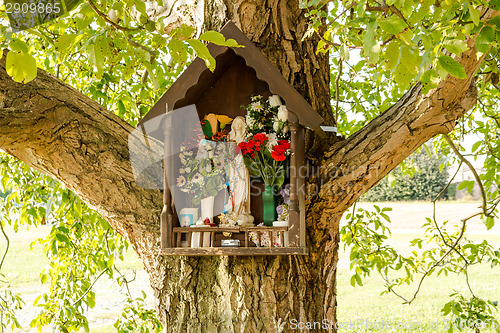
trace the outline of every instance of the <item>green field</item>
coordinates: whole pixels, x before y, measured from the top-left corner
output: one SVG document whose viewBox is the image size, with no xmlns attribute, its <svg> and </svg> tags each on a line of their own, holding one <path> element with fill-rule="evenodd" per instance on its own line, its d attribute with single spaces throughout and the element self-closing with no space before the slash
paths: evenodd
<svg viewBox="0 0 500 333">
<path fill-rule="evenodd" d="M 391 323 L 395 325 L 399 323 L 413 324 L 415 329 L 418 321 L 425 325 L 430 322 L 435 325 L 437 320 L 442 329 L 406 330 L 409 332 L 446 332 L 442 328 L 445 322 L 440 313 L 440 309 L 454 290 L 467 292 L 463 276 L 433 276 L 425 280 L 420 294 L 411 305 L 403 305 L 401 300 L 393 295 L 379 296 L 384 289 L 382 279 L 375 274 L 363 281 L 363 286 L 352 287 L 350 283 L 349 258 L 348 250 L 342 250 L 339 255 L 337 292 L 338 290 L 338 321 L 346 326 L 339 332 L 399 332 L 406 331 L 399 329 L 378 329 L 377 325 Z M 38 244 L 30 251 L 30 244 L 36 239 L 46 235 L 50 227 L 43 226 L 26 230 L 21 230 L 17 233 L 7 229 L 11 239 L 11 249 L 2 269 L 11 288 L 21 293 L 26 302 L 21 318 L 25 328 L 36 311 L 31 305 L 33 300 L 42 289 L 38 279 L 39 274 L 48 262 Z M 393 234 L 390 240 L 391 245 L 404 252 L 409 250 L 408 241 L 421 235 L 420 227 L 431 206 L 427 203 L 390 203 L 394 210 L 390 213 L 395 229 L 404 230 Z M 112 324 L 120 312 L 123 297 L 116 286 L 111 285 L 109 281 L 103 280 L 96 284 L 96 308 L 92 309 L 89 314 L 92 332 L 114 332 Z M 470 277 L 472 286 L 478 296 L 493 300 L 500 300 L 500 271 L 498 267 L 492 269 L 485 263 L 470 268 Z M 130 249 L 124 263 L 119 264 L 120 268 L 129 275 L 137 271 L 137 277 L 132 285 L 133 291 L 146 290 L 151 307 L 153 298 L 147 275 L 142 268 L 142 263 Z M 468 237 L 476 241 L 487 238 L 490 243 L 500 248 L 500 236 L 496 227 L 490 236 L 478 220 L 470 227 L 475 232 Z M 477 207 L 477 203 L 460 204 L 456 203 L 448 203 L 443 207 L 450 220 L 457 219 Z M 415 285 L 400 290 L 407 297 L 415 290 Z M 3 238 L 0 242 L 0 252 L 6 247 Z M 360 207 L 369 208 L 370 204 L 363 203 Z M 495 316 L 500 320 L 500 312 Z"/>
</svg>

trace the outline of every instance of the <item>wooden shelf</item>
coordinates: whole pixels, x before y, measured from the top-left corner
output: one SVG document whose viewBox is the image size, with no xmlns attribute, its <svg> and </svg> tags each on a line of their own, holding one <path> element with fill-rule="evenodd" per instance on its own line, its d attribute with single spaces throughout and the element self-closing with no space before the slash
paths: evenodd
<svg viewBox="0 0 500 333">
<path fill-rule="evenodd" d="M 249 248 L 241 247 L 204 247 L 198 248 L 178 247 L 176 248 L 163 248 L 160 253 L 163 255 L 195 256 L 210 255 L 220 255 L 224 256 L 229 255 L 249 256 L 270 255 L 308 255 L 308 249 L 299 247 L 292 248 L 290 247 L 253 247 Z"/>
<path fill-rule="evenodd" d="M 173 230 L 174 233 L 178 233 L 201 232 L 227 232 L 236 233 L 250 231 L 269 232 L 273 232 L 288 231 L 288 227 L 276 227 L 264 226 L 243 227 L 239 226 L 233 227 L 221 227 L 219 226 L 215 227 L 203 226 L 201 227 L 174 227 Z"/>
</svg>

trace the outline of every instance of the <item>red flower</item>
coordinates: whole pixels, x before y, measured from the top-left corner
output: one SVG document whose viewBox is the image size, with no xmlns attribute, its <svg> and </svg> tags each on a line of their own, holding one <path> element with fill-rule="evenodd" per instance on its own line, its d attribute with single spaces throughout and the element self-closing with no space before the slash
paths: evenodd
<svg viewBox="0 0 500 333">
<path fill-rule="evenodd" d="M 261 147 L 263 142 L 261 141 L 251 141 L 254 142 L 255 147 L 255 151 L 260 151 Z"/>
<path fill-rule="evenodd" d="M 268 136 L 266 134 L 262 133 L 257 133 L 259 134 L 254 135 L 253 140 L 256 141 L 260 141 L 261 145 L 264 141 L 268 140 Z"/>
<path fill-rule="evenodd" d="M 274 160 L 279 161 L 283 161 L 287 158 L 282 154 L 280 154 L 275 151 L 273 151 L 272 153 L 271 151 L 271 156 Z"/>
<path fill-rule="evenodd" d="M 242 154 L 245 155 L 249 155 L 253 158 L 255 157 L 253 149 L 254 147 L 253 141 L 249 141 L 251 142 L 242 142 L 238 144 L 239 149 L 240 149 Z"/>
<path fill-rule="evenodd" d="M 286 152 L 287 148 L 286 150 L 285 146 L 281 145 L 277 145 L 273 147 L 273 151 L 280 155 L 282 155 Z"/>
<path fill-rule="evenodd" d="M 279 140 L 278 143 L 279 145 L 284 146 L 286 150 L 290 149 L 290 142 L 287 140 Z"/>
</svg>

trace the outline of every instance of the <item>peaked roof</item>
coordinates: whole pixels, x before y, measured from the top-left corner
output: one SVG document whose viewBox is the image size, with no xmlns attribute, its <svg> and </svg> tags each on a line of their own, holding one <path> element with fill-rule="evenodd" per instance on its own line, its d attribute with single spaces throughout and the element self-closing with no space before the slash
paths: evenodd
<svg viewBox="0 0 500 333">
<path fill-rule="evenodd" d="M 234 39 L 240 45 L 245 46 L 234 48 L 216 45 L 211 43 L 207 46 L 211 54 L 216 60 L 216 68 L 213 73 L 206 67 L 205 61 L 197 57 L 186 69 L 141 121 L 138 126 L 151 119 L 179 107 L 176 103 L 186 97 L 188 90 L 209 89 L 226 70 L 227 66 L 219 66 L 219 63 L 228 58 L 228 50 L 232 50 L 237 55 L 243 58 L 248 66 L 255 70 L 257 78 L 267 83 L 271 93 L 279 96 L 284 99 L 287 109 L 293 112 L 299 117 L 299 124 L 322 132 L 320 125 L 324 120 L 281 74 L 274 66 L 242 32 L 233 22 L 229 21 L 220 31 L 226 39 Z"/>
</svg>

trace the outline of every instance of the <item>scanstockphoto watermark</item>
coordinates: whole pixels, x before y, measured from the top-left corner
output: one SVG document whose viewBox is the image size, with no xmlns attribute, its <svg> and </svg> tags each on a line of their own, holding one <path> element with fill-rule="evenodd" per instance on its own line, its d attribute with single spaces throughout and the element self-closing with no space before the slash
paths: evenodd
<svg viewBox="0 0 500 333">
<path fill-rule="evenodd" d="M 369 179 L 378 179 L 379 169 L 373 166 L 352 166 L 348 167 L 344 166 L 324 166 L 304 165 L 297 167 L 291 165 L 288 169 L 285 177 L 289 179 L 292 175 L 296 178 L 307 180 L 296 189 L 297 194 L 302 194 L 308 197 L 312 197 L 321 194 L 327 196 L 343 196 L 347 194 L 363 194 L 370 186 Z M 254 179 L 250 183 L 252 195 L 260 195 L 262 190 L 260 187 L 261 181 Z M 250 173 L 258 171 L 249 169 Z M 267 172 L 265 167 L 263 172 Z"/>
<path fill-rule="evenodd" d="M 335 322 L 331 320 L 325 319 L 321 321 L 300 321 L 292 318 L 289 323 L 289 329 L 294 330 L 305 331 L 312 330 L 316 331 L 321 330 L 330 330 L 334 329 L 341 331 L 356 332 L 360 330 L 382 330 L 405 331 L 443 330 L 456 329 L 493 329 L 498 330 L 500 327 L 499 323 L 495 320 L 459 320 L 451 322 L 445 320 L 411 321 L 370 320 L 364 319 L 357 319 L 346 321 L 341 321 Z"/>
</svg>

